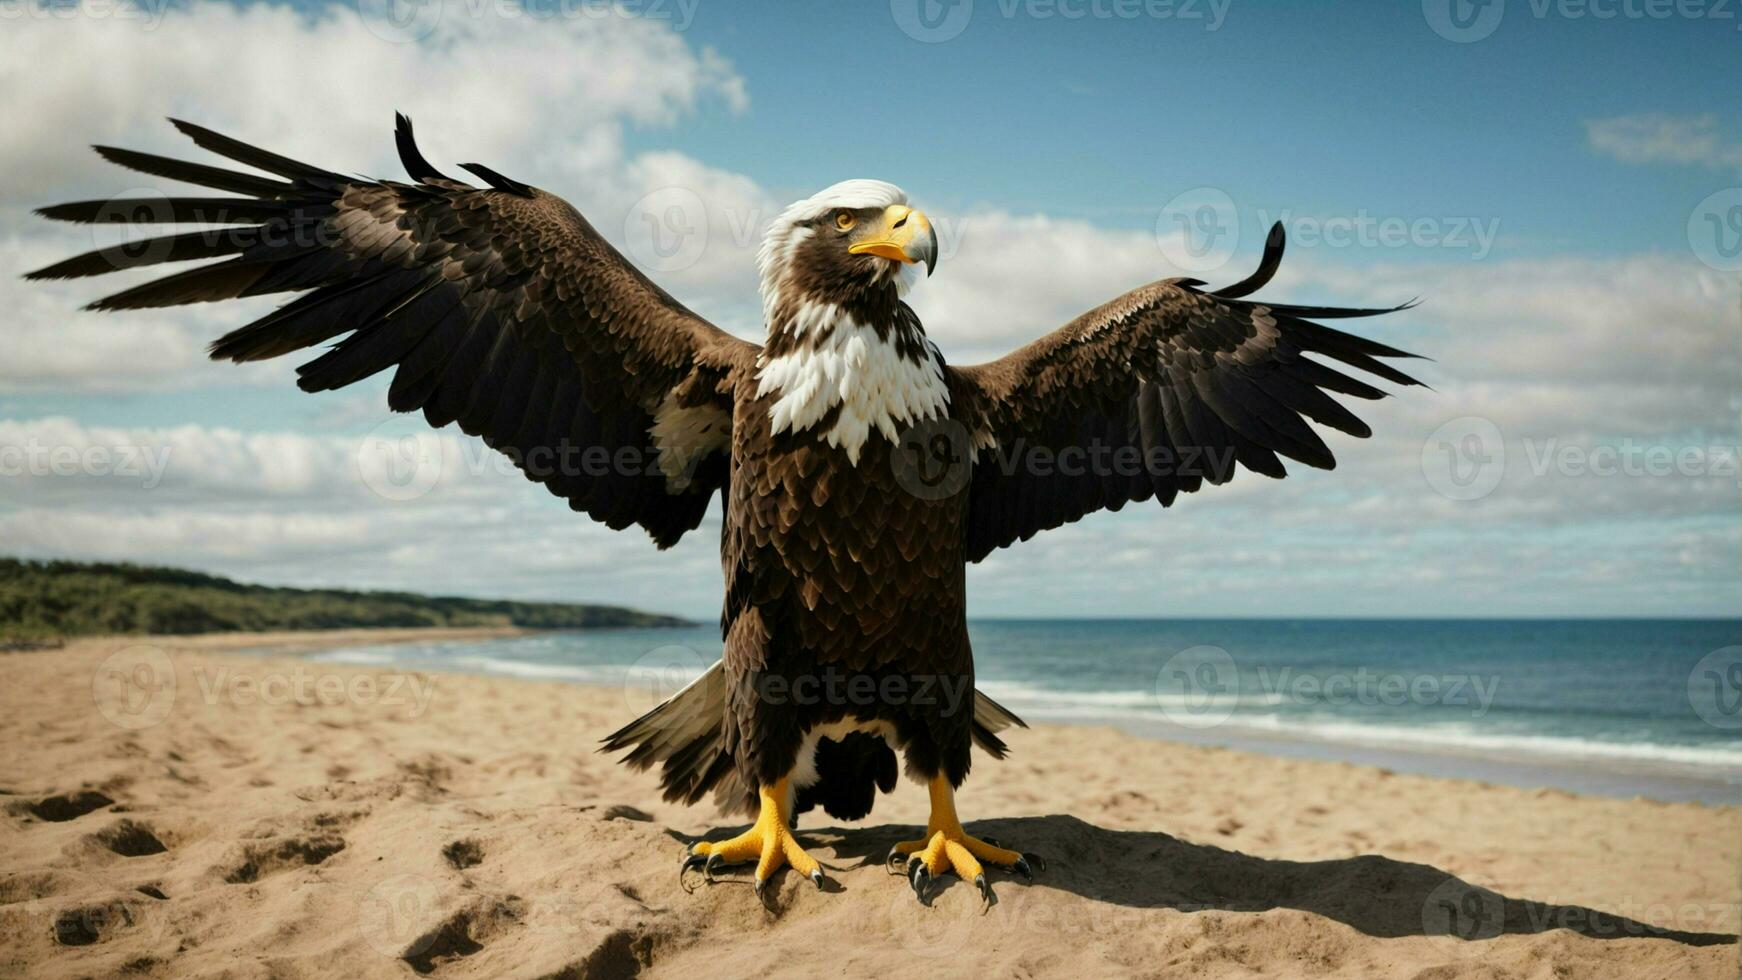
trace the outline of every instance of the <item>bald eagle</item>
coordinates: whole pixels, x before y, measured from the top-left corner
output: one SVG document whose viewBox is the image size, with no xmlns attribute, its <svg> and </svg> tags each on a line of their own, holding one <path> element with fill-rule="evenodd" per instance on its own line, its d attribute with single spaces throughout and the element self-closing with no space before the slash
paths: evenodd
<svg viewBox="0 0 1742 980">
<path fill-rule="evenodd" d="M 1257 274 L 1220 291 L 1191 279 L 1164 279 L 1120 296 L 1005 357 L 982 365 L 949 365 L 903 297 L 939 260 L 933 227 L 895 185 L 848 179 L 786 208 L 771 224 L 757 256 L 766 333 L 761 344 L 733 337 L 690 310 L 637 270 L 564 200 L 471 163 L 482 188 L 444 176 L 423 158 L 402 115 L 395 136 L 410 182 L 345 177 L 176 120 L 195 144 L 258 173 L 101 146 L 96 152 L 124 167 L 224 194 L 48 206 L 40 215 L 70 222 L 150 221 L 215 226 L 85 253 L 30 274 L 31 279 L 77 278 L 163 262 L 218 259 L 92 302 L 92 310 L 132 310 L 278 293 L 302 295 L 214 342 L 211 357 L 246 363 L 337 341 L 297 370 L 301 389 L 333 391 L 390 369 L 389 407 L 480 437 L 573 508 L 616 530 L 638 524 L 664 549 L 698 526 L 715 495 L 722 499 L 723 659 L 687 688 L 604 740 L 634 768 L 660 767 L 666 798 L 693 803 L 711 793 L 723 808 L 756 815 L 744 834 L 688 848 L 683 870 L 755 862 L 756 893 L 783 864 L 822 885 L 822 868 L 792 836 L 795 815 L 816 806 L 841 819 L 861 819 L 896 782 L 897 757 L 930 794 L 926 834 L 893 850 L 922 902 L 935 878 L 950 871 L 990 894 L 985 865 L 1033 874 L 1029 856 L 967 834 L 953 805 L 974 745 L 1002 758 L 1001 732 L 1019 719 L 976 691 L 966 618 L 965 567 L 995 550 L 1098 511 L 1228 483 L 1239 467 L 1282 478 L 1282 458 L 1330 469 L 1334 456 L 1306 419 L 1361 438 L 1371 430 L 1329 393 L 1374 400 L 1383 394 L 1348 368 L 1403 386 L 1417 382 L 1382 360 L 1411 354 L 1313 322 L 1394 312 L 1247 301 L 1275 272 L 1284 242 L 1274 228 Z"/>
</svg>

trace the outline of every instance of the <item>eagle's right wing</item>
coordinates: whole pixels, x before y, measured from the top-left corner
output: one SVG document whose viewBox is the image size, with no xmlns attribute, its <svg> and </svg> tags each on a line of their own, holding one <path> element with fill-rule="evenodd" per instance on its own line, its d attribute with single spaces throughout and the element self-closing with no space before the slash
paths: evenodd
<svg viewBox="0 0 1742 980">
<path fill-rule="evenodd" d="M 1231 287 L 1207 292 L 1197 280 L 1168 279 L 1133 290 L 995 362 L 950 369 L 957 420 L 968 429 L 955 452 L 975 451 L 970 475 L 966 545 L 969 560 L 1093 512 L 1155 497 L 1165 507 L 1178 495 L 1231 480 L 1237 466 L 1280 479 L 1286 472 L 1280 456 L 1320 469 L 1335 466 L 1332 453 L 1307 420 L 1362 438 L 1370 428 L 1326 392 L 1377 400 L 1384 392 L 1324 362 L 1329 360 L 1403 386 L 1419 383 L 1383 360 L 1415 355 L 1311 321 L 1370 316 L 1404 308 L 1355 309 L 1254 302 L 1243 298 L 1266 283 L 1280 262 L 1284 241 L 1280 224 L 1273 228 L 1258 273 Z"/>
<path fill-rule="evenodd" d="M 269 177 L 102 146 L 98 153 L 133 170 L 239 195 L 74 203 L 41 209 L 46 218 L 78 222 L 149 222 L 231 226 L 180 233 L 91 252 L 30 273 L 32 279 L 74 278 L 163 262 L 222 259 L 98 300 L 90 308 L 108 310 L 151 308 L 284 292 L 305 294 L 214 343 L 211 356 L 241 362 L 283 355 L 342 337 L 332 348 L 297 369 L 301 389 L 335 390 L 393 367 L 388 403 L 396 411 L 420 410 L 434 427 L 452 422 L 510 456 L 528 477 L 613 529 L 639 523 L 664 548 L 698 525 L 712 496 L 726 481 L 731 411 L 728 376 L 754 359 L 757 347 L 725 333 L 693 313 L 636 270 L 564 200 L 468 164 L 491 187 L 478 188 L 441 176 L 415 149 L 409 121 L 400 116 L 397 145 L 414 184 L 351 178 L 284 158 L 187 123 L 174 124 L 205 149 L 274 175 Z"/>
</svg>

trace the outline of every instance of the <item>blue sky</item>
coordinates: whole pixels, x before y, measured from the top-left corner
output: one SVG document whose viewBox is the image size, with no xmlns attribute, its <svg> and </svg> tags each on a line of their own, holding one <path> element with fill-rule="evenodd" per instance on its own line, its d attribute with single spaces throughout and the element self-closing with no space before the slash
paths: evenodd
<svg viewBox="0 0 1742 980">
<path fill-rule="evenodd" d="M 1731 134 L 1738 132 L 1739 22 L 1535 19 L 1520 0 L 1494 34 L 1478 43 L 1452 44 L 1432 32 L 1418 3 L 1234 3 L 1213 31 L 1207 2 L 1184 8 L 1202 19 L 1006 16 L 996 0 L 978 0 L 966 29 L 948 42 L 921 45 L 899 31 L 887 3 L 699 5 L 689 37 L 725 52 L 746 80 L 755 102 L 743 116 L 702 118 L 684 127 L 681 144 L 666 130 L 636 133 L 637 146 L 706 146 L 711 161 L 795 192 L 866 164 L 863 142 L 831 135 L 883 134 L 870 159 L 910 191 L 958 207 L 981 205 L 1088 218 L 1111 226 L 1146 227 L 1169 189 L 1212 184 L 1255 206 L 1315 213 L 1441 214 L 1503 217 L 1505 254 L 1612 253 L 1685 247 L 1683 213 L 1724 181 L 1691 167 L 1646 174 L 1585 148 L 1585 121 L 1641 113 L 1718 114 Z M 792 139 L 797 125 L 824 138 Z"/>
<path fill-rule="evenodd" d="M 1275 482 L 1248 477 L 1168 511 L 1133 507 L 1001 552 L 971 575 L 974 612 L 991 615 L 1707 615 L 1733 612 L 1742 596 L 1742 520 L 1738 519 L 1739 266 L 1696 234 L 1742 235 L 1742 113 L 1735 104 L 1742 22 L 1725 7 L 1701 16 L 1596 16 L 1581 7 L 1515 0 L 1469 9 L 1482 36 L 1461 42 L 1443 37 L 1444 3 L 1195 3 L 1186 6 L 999 0 L 930 8 L 948 39 L 915 40 L 911 2 L 632 5 L 649 16 L 550 0 L 520 14 L 481 1 L 409 8 L 410 32 L 362 4 L 143 7 L 132 20 L 73 5 L 73 15 L 26 17 L 0 37 L 0 80 L 57 94 L 23 110 L 0 145 L 12 186 L 0 200 L 0 247 L 18 272 L 91 245 L 84 231 L 44 226 L 27 209 L 51 201 L 153 188 L 84 152 L 91 141 L 197 156 L 159 121 L 173 112 L 339 170 L 395 175 L 390 111 L 410 111 L 437 166 L 474 159 L 567 196 L 636 260 L 635 209 L 675 186 L 702 202 L 707 248 L 692 265 L 649 273 L 722 326 L 755 335 L 754 228 L 787 201 L 848 176 L 893 179 L 960 238 L 913 301 L 947 354 L 962 362 L 1008 350 L 1125 289 L 1180 271 L 1226 281 L 1246 275 L 1269 219 L 1287 223 L 1294 250 L 1268 297 L 1372 304 L 1424 296 L 1422 309 L 1363 329 L 1436 358 L 1422 373 L 1435 389 L 1360 408 L 1376 438 L 1331 441 L 1344 465 Z M 632 602 L 707 618 L 719 600 L 713 519 L 671 554 L 586 524 L 538 490 L 443 441 L 459 467 L 416 501 L 383 501 L 358 474 L 359 446 L 388 419 L 379 380 L 317 398 L 294 392 L 287 363 L 241 370 L 202 363 L 199 347 L 262 307 L 209 308 L 119 319 L 72 313 L 108 284 L 25 285 L 9 278 L 0 297 L 14 313 L 18 357 L 0 371 L 0 449 L 112 446 L 163 450 L 161 480 L 0 464 L 0 551 L 191 565 L 259 581 Z M 1178 194 L 1225 194 L 1239 225 L 1238 248 L 1212 270 L 1182 269 L 1165 233 Z M 1493 488 L 1472 498 L 1443 472 L 1463 447 L 1503 459 Z M 1361 221 L 1415 229 L 1396 242 L 1349 235 Z"/>
</svg>

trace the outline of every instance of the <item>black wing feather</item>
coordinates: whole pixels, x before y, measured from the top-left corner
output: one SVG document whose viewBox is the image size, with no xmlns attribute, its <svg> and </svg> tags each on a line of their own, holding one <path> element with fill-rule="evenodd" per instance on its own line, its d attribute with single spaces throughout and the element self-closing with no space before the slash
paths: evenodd
<svg viewBox="0 0 1742 980">
<path fill-rule="evenodd" d="M 86 223 L 187 223 L 254 226 L 185 232 L 79 255 L 30 274 L 39 279 L 85 276 L 166 262 L 218 259 L 97 300 L 92 309 L 139 309 L 277 293 L 302 293 L 278 309 L 218 339 L 212 357 L 246 362 L 339 341 L 298 369 L 298 385 L 308 391 L 336 390 L 391 368 L 390 408 L 422 411 L 433 425 L 452 423 L 510 454 L 531 477 L 613 528 L 640 523 L 663 548 L 697 525 L 712 494 L 725 484 L 728 469 L 708 459 L 689 483 L 670 482 L 654 467 L 630 473 L 565 472 L 554 465 L 591 446 L 637 449 L 651 461 L 653 415 L 678 388 L 714 393 L 723 378 L 753 362 L 756 349 L 701 320 L 639 274 L 566 203 L 476 164 L 467 167 L 492 185 L 487 191 L 446 179 L 417 150 L 409 118 L 399 116 L 394 139 L 413 184 L 347 178 L 182 121 L 174 124 L 199 146 L 271 177 L 110 147 L 97 148 L 105 158 L 138 171 L 246 196 L 230 198 L 176 197 L 80 202 L 41 209 L 49 219 Z M 683 407 L 718 412 L 721 426 L 730 426 L 729 403 L 717 395 L 713 403 Z"/>
<path fill-rule="evenodd" d="M 1408 308 L 1362 309 L 1256 303 L 1242 299 L 1268 283 L 1280 265 L 1286 237 L 1279 226 L 1272 228 L 1260 266 L 1251 277 L 1219 291 L 1204 291 L 1196 280 L 1167 280 L 1129 293 L 997 362 L 950 370 L 962 420 L 997 445 L 982 452 L 969 485 L 968 554 L 976 562 L 992 550 L 1103 508 L 1117 510 L 1126 502 L 1156 496 L 1165 507 L 1183 493 L 1230 481 L 1239 467 L 1279 479 L 1287 475 L 1283 457 L 1317 468 L 1333 469 L 1336 457 L 1307 419 L 1361 438 L 1371 434 L 1369 427 L 1328 393 L 1376 400 L 1383 392 L 1313 358 L 1321 357 L 1402 386 L 1420 383 L 1384 360 L 1416 355 L 1309 320 L 1372 316 Z M 1021 455 L 1032 445 L 1057 453 L 1068 446 L 1090 449 L 1089 459 L 1119 459 L 1120 450 L 1137 450 L 1139 473 L 1066 474 L 1026 464 Z"/>
</svg>

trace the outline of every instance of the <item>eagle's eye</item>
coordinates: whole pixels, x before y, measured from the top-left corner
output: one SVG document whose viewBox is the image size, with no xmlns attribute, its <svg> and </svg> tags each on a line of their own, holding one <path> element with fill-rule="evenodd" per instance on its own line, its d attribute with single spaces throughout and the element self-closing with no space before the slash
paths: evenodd
<svg viewBox="0 0 1742 980">
<path fill-rule="evenodd" d="M 846 231 L 851 229 L 856 223 L 856 218 L 849 212 L 845 211 L 841 211 L 836 214 L 835 224 L 840 231 Z"/>
</svg>

